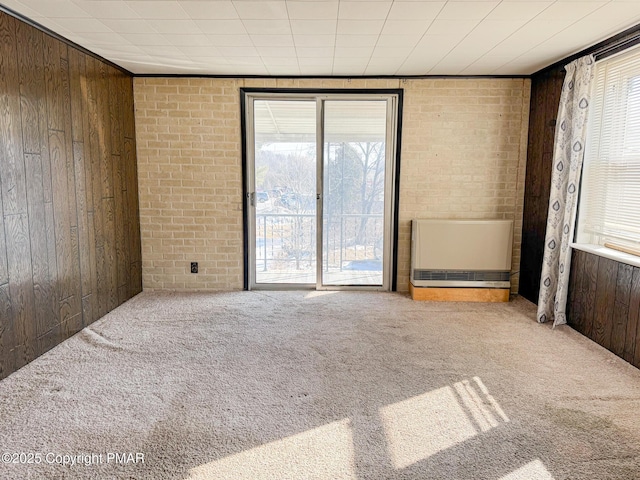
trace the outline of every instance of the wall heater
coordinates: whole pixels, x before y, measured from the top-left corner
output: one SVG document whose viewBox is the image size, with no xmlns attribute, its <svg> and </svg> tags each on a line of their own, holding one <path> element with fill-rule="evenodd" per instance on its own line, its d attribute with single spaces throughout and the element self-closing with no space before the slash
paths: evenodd
<svg viewBox="0 0 640 480">
<path fill-rule="evenodd" d="M 510 278 L 513 232 L 513 220 L 460 220 L 414 219 L 412 223 L 410 280 L 413 287 L 459 287 L 502 289 L 510 289 Z"/>
</svg>

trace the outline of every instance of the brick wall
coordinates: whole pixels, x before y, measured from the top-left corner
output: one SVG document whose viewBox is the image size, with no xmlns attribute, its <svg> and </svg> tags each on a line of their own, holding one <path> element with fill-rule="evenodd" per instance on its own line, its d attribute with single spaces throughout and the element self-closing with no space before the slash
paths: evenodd
<svg viewBox="0 0 640 480">
<path fill-rule="evenodd" d="M 409 276 L 410 220 L 415 217 L 452 218 L 503 218 L 515 220 L 512 292 L 517 291 L 522 216 L 530 84 L 525 79 L 468 79 L 352 80 L 161 78 L 136 78 L 134 83 L 140 192 L 140 207 L 143 259 L 143 284 L 145 289 L 241 289 L 243 284 L 242 193 L 239 87 L 316 88 L 403 88 L 405 92 L 401 166 L 399 219 L 398 290 L 407 291 Z M 189 272 L 190 260 L 199 260 L 200 273 L 196 276 Z"/>
</svg>

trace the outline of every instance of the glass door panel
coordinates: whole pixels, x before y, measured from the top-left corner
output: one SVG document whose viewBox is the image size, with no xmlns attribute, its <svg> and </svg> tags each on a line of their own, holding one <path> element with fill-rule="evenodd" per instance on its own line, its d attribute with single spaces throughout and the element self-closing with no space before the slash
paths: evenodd
<svg viewBox="0 0 640 480">
<path fill-rule="evenodd" d="M 385 244 L 385 179 L 387 167 L 387 100 L 325 100 L 324 105 L 323 171 L 322 246 L 322 285 L 329 286 L 365 285 L 382 287 Z"/>
<path fill-rule="evenodd" d="M 316 145 L 316 100 L 263 100 L 257 99 L 253 101 L 254 135 L 254 159 L 253 178 L 255 195 L 252 201 L 253 208 L 254 276 L 256 284 L 316 284 L 317 272 L 316 184 L 317 178 Z"/>
</svg>

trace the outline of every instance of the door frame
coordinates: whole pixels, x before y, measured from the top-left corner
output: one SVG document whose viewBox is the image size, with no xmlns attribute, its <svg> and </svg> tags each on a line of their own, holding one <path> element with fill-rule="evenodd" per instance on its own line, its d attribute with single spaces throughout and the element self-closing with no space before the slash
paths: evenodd
<svg viewBox="0 0 640 480">
<path fill-rule="evenodd" d="M 251 218 L 250 193 L 251 181 L 248 161 L 254 156 L 254 145 L 249 142 L 253 127 L 253 111 L 252 107 L 254 99 L 311 100 L 319 104 L 326 100 L 353 100 L 392 99 L 393 105 L 388 101 L 387 130 L 391 140 L 386 147 L 388 160 L 393 163 L 389 169 L 392 178 L 385 182 L 385 198 L 392 202 L 389 208 L 385 207 L 385 224 L 388 220 L 389 227 L 385 233 L 385 243 L 389 241 L 389 246 L 385 250 L 385 259 L 382 270 L 387 272 L 382 286 L 357 286 L 323 285 L 321 267 L 316 268 L 316 284 L 265 284 L 265 289 L 362 290 L 370 290 L 397 291 L 398 222 L 400 158 L 402 123 L 403 89 L 306 89 L 276 88 L 240 88 L 240 101 L 242 166 L 243 255 L 244 291 L 255 287 L 251 281 L 251 269 L 255 267 L 251 254 L 251 243 L 255 229 L 255 218 Z M 324 128 L 321 108 L 317 108 L 316 134 L 318 171 L 316 191 L 322 196 L 324 158 L 322 133 Z M 322 206 L 323 200 L 320 196 L 317 201 L 317 252 L 316 259 L 317 265 L 322 265 Z"/>
</svg>

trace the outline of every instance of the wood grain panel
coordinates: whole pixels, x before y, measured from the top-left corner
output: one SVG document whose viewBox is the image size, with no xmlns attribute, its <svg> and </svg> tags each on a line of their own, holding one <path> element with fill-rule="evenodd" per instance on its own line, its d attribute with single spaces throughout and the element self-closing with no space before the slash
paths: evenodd
<svg viewBox="0 0 640 480">
<path fill-rule="evenodd" d="M 120 81 L 120 73 L 112 68 L 106 68 L 109 93 L 109 115 L 111 131 L 111 137 L 110 142 L 112 155 L 121 155 L 123 131 L 122 122 L 123 96 Z"/>
<path fill-rule="evenodd" d="M 35 358 L 35 347 L 33 340 L 37 337 L 34 310 L 35 301 L 34 300 L 28 215 L 24 214 L 5 215 L 4 219 L 7 244 L 7 253 L 9 269 L 9 292 L 13 313 L 16 348 L 16 364 L 22 366 Z"/>
<path fill-rule="evenodd" d="M 640 268 L 635 267 L 577 250 L 573 252 L 572 266 L 576 271 L 571 276 L 569 288 L 570 292 L 570 308 L 568 316 L 568 323 L 589 338 L 636 366 L 640 368 Z M 583 315 L 584 323 L 577 317 Z"/>
<path fill-rule="evenodd" d="M 39 336 L 45 333 L 49 327 L 49 320 L 51 313 L 51 304 L 49 300 L 54 293 L 52 289 L 53 280 L 49 270 L 49 252 L 47 242 L 47 230 L 45 204 L 42 189 L 43 181 L 41 159 L 39 155 L 25 154 L 25 165 L 27 174 L 28 212 L 31 253 L 31 263 L 35 304 L 36 335 Z"/>
<path fill-rule="evenodd" d="M 0 285 L 8 284 L 9 279 L 8 276 L 8 267 L 4 225 L 0 225 Z M 2 196 L 0 194 L 0 218 L 4 218 Z M 2 174 L 0 171 L 0 177 Z M 0 186 L 1 188 L 1 181 Z"/>
<path fill-rule="evenodd" d="M 0 205 L 0 380 L 141 291 L 140 250 L 132 79 L 110 66 L 67 45 L 4 13 L 0 12 Z"/>
<path fill-rule="evenodd" d="M 43 34 L 39 31 L 32 28 L 22 22 L 16 22 L 17 48 L 17 55 L 20 83 L 21 120 L 22 125 L 24 153 L 41 154 L 40 111 L 38 100 L 42 97 L 42 79 L 44 74 L 42 40 Z"/>
<path fill-rule="evenodd" d="M 15 29 L 15 19 L 3 14 L 0 18 L 0 93 L 0 145 L 0 172 L 4 214 L 9 215 L 26 213 L 26 187 L 23 157 L 21 122 L 20 116 L 13 113 L 20 111 L 19 82 L 16 54 Z"/>
<path fill-rule="evenodd" d="M 106 276 L 107 288 L 107 309 L 110 311 L 118 305 L 118 278 L 115 242 L 115 202 L 114 198 L 103 198 L 105 238 L 105 243 L 104 247 L 107 272 Z"/>
<path fill-rule="evenodd" d="M 584 335 L 593 338 L 594 326 L 594 320 L 596 300 L 597 278 L 599 263 L 599 257 L 580 252 L 584 257 L 584 273 L 582 278 L 577 280 L 582 282 L 582 290 L 584 297 Z"/>
<path fill-rule="evenodd" d="M 0 320 L 0 378 L 3 378 L 15 371 L 14 349 L 15 345 L 14 319 L 8 283 L 0 285 Z"/>
<path fill-rule="evenodd" d="M 595 297 L 595 307 L 593 325 L 594 327 L 593 332 L 595 341 L 607 349 L 611 348 L 612 325 L 611 318 L 613 317 L 615 302 L 615 293 L 618 263 L 613 260 L 604 257 L 599 259 Z"/>
<path fill-rule="evenodd" d="M 69 219 L 68 204 L 67 161 L 66 143 L 63 132 L 56 130 L 49 130 L 49 140 L 53 190 L 57 269 L 57 279 L 60 286 L 58 301 L 70 297 L 73 293 L 72 281 L 73 269 L 71 238 L 71 225 Z"/>
<path fill-rule="evenodd" d="M 99 132 L 100 146 L 100 176 L 102 183 L 102 198 L 113 198 L 113 170 L 111 164 L 111 137 L 109 97 L 109 82 L 108 73 L 109 67 L 102 62 L 97 62 L 97 86 L 98 84 L 97 95 L 98 113 L 101 119 Z"/>
<path fill-rule="evenodd" d="M 640 350 L 637 345 L 640 341 L 640 268 L 635 267 L 633 271 L 631 290 L 629 302 L 629 311 L 623 358 L 627 361 L 640 367 Z"/>
<path fill-rule="evenodd" d="M 124 118 L 123 125 L 123 132 L 125 137 L 131 139 L 135 139 L 135 119 L 134 115 L 130 115 L 129 112 L 134 112 L 134 103 L 133 80 L 132 78 L 124 75 L 122 75 L 122 88 L 121 86 L 123 97 L 123 114 Z"/>
<path fill-rule="evenodd" d="M 618 268 L 615 291 L 615 303 L 612 321 L 611 351 L 617 355 L 622 357 L 624 353 L 626 335 L 629 311 L 629 303 L 633 272 L 633 267 L 626 264 L 619 263 Z"/>
<path fill-rule="evenodd" d="M 65 109 L 63 103 L 63 91 L 60 58 L 61 43 L 50 36 L 45 36 L 43 44 L 44 54 L 44 64 L 47 110 L 47 128 L 53 130 L 62 131 L 64 128 L 65 116 Z"/>
<path fill-rule="evenodd" d="M 580 251 L 574 250 L 572 253 L 572 259 L 569 286 L 570 284 L 567 312 L 568 323 L 579 332 L 584 334 L 585 318 L 584 300 L 585 296 L 582 290 L 582 284 L 576 280 L 584 277 L 584 259 Z"/>
<path fill-rule="evenodd" d="M 519 294 L 537 304 L 540 285 L 544 246 L 552 164 L 553 140 L 560 92 L 565 72 L 551 71 L 533 77 L 528 139 L 527 166 L 525 180 L 525 190 L 519 290 Z"/>
</svg>

